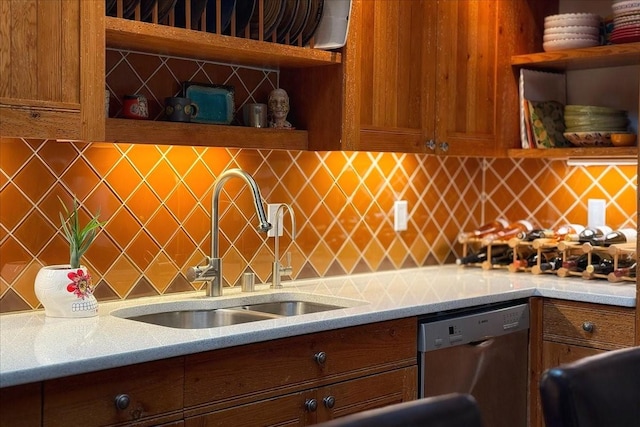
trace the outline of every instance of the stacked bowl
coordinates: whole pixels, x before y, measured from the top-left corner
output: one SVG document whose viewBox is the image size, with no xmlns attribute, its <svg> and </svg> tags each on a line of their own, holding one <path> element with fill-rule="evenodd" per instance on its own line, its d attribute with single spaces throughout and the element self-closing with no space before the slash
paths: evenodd
<svg viewBox="0 0 640 427">
<path fill-rule="evenodd" d="M 625 0 L 623 1 L 616 1 L 612 4 L 613 16 L 613 30 L 609 39 L 613 43 L 619 44 L 636 42 L 640 41 L 640 0 Z"/>
<path fill-rule="evenodd" d="M 566 105 L 564 109 L 564 120 L 566 128 L 564 136 L 573 146 L 591 146 L 595 145 L 606 146 L 612 145 L 611 138 L 611 134 L 627 134 L 628 120 L 626 111 L 605 107 L 597 106 L 575 105 Z"/>
<path fill-rule="evenodd" d="M 596 46 L 600 45 L 600 32 L 601 18 L 599 15 L 590 13 L 564 13 L 566 14 L 553 15 L 545 17 L 543 43 L 543 48 L 546 52 L 568 49 L 582 48 Z M 636 1 L 640 2 L 640 0 L 631 0 Z"/>
</svg>

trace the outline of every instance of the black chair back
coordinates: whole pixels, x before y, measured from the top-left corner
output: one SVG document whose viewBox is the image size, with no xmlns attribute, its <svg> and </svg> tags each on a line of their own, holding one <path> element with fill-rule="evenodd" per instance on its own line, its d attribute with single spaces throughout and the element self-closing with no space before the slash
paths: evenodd
<svg viewBox="0 0 640 427">
<path fill-rule="evenodd" d="M 471 395 L 455 393 L 391 405 L 386 407 L 374 409 L 336 419 L 316 426 L 323 427 L 482 427 L 481 416 L 475 400 Z"/>
<path fill-rule="evenodd" d="M 575 362 L 547 370 L 541 378 L 540 386 L 541 400 L 546 427 L 623 427 L 640 426 L 640 347 L 612 351 L 585 358 Z"/>
</svg>

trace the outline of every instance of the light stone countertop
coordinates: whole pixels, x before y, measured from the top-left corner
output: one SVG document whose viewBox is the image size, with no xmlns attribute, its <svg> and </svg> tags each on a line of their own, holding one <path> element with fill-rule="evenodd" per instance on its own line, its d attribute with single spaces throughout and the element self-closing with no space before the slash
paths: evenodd
<svg viewBox="0 0 640 427">
<path fill-rule="evenodd" d="M 400 318 L 537 296 L 629 307 L 635 307 L 636 297 L 635 283 L 611 284 L 605 281 L 588 281 L 577 278 L 559 278 L 553 275 L 538 275 L 452 266 L 437 266 L 387 272 L 284 282 L 282 290 L 270 290 L 267 285 L 258 285 L 256 293 L 241 293 L 239 288 L 225 288 L 223 297 L 207 298 L 200 292 L 105 303 L 100 303 L 98 317 L 82 319 L 62 319 L 46 318 L 43 311 L 0 315 L 0 387 L 4 387 L 216 349 L 291 336 Z M 111 312 L 153 311 L 155 303 L 177 308 L 182 304 L 202 305 L 247 304 L 249 300 L 273 297 L 276 292 L 284 300 L 293 293 L 306 300 L 329 303 L 337 302 L 351 307 L 323 312 L 207 329 L 175 329 L 114 317 Z"/>
</svg>

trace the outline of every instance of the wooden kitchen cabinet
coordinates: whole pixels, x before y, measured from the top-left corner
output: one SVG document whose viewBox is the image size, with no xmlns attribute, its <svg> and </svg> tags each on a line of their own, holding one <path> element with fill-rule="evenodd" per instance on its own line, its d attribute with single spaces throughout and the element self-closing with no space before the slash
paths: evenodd
<svg viewBox="0 0 640 427">
<path fill-rule="evenodd" d="M 164 360 L 106 370 L 46 381 L 44 382 L 43 407 L 43 426 L 57 426 L 73 424 L 73 420 L 81 420 L 81 424 L 87 426 L 133 424 L 137 426 L 178 425 L 182 420 L 184 378 L 183 357 Z"/>
<path fill-rule="evenodd" d="M 252 425 L 260 417 L 260 423 L 275 424 L 291 422 L 304 425 L 392 402 L 415 399 L 417 395 L 416 349 L 417 323 L 413 317 L 247 345 L 187 356 L 185 360 L 185 421 L 187 426 L 208 425 L 225 425 L 226 420 L 234 419 L 234 425 Z M 333 397 L 333 407 L 324 400 Z"/>
<path fill-rule="evenodd" d="M 534 2 L 530 0 L 500 1 L 472 0 L 448 1 L 389 1 L 353 0 L 349 38 L 344 53 L 345 81 L 343 143 L 345 149 L 383 151 L 423 152 L 446 155 L 473 156 L 503 156 L 519 142 L 517 85 L 510 63 L 510 55 L 538 51 L 541 45 L 543 17 L 558 9 L 556 0 Z"/>
<path fill-rule="evenodd" d="M 0 136 L 11 137 L 80 140 L 102 140 L 104 135 L 104 2 L 73 0 L 3 0 L 0 4 L 0 76 Z"/>
<path fill-rule="evenodd" d="M 41 383 L 32 383 L 12 387 L 0 388 L 0 400 L 3 410 L 0 410 L 0 427 L 29 427 L 42 425 L 42 414 L 40 410 L 42 403 L 42 387 Z"/>
<path fill-rule="evenodd" d="M 416 399 L 417 390 L 417 367 L 413 366 L 342 382 L 319 388 L 312 389 L 249 403 L 203 414 L 185 419 L 185 427 L 214 426 L 222 427 L 231 425 L 239 427 L 290 425 L 310 425 L 370 409 Z"/>
<path fill-rule="evenodd" d="M 532 343 L 531 364 L 532 373 L 531 382 L 531 417 L 533 426 L 543 426 L 538 386 L 542 373 L 547 369 L 606 351 L 633 346 L 635 342 L 635 327 L 636 317 L 634 308 L 617 307 L 597 304 L 548 299 L 538 299 L 531 304 L 542 311 L 533 317 L 540 319 L 539 325 L 532 325 L 532 334 L 541 331 L 541 346 Z"/>
</svg>

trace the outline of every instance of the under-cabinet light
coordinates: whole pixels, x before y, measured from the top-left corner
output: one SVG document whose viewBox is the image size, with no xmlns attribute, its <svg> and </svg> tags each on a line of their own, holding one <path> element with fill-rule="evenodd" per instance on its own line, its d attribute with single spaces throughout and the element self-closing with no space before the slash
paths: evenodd
<svg viewBox="0 0 640 427">
<path fill-rule="evenodd" d="M 618 158 L 613 157 L 609 158 L 567 158 L 567 166 L 599 166 L 622 165 L 637 165 L 638 161 L 637 158 Z"/>
</svg>

